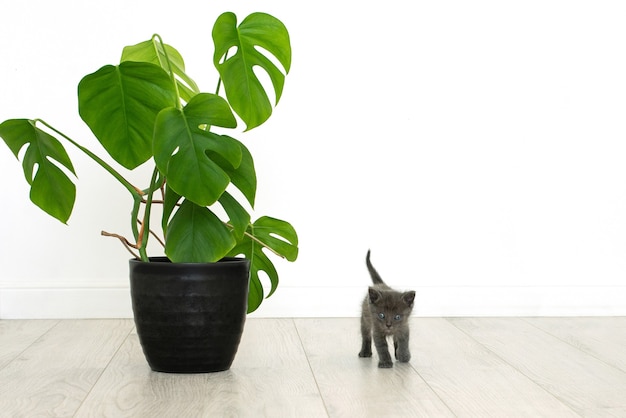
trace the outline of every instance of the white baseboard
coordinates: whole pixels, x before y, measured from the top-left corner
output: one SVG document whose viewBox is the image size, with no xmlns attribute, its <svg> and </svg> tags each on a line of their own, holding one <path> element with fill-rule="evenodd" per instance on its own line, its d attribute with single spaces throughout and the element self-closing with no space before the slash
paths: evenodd
<svg viewBox="0 0 626 418">
<path fill-rule="evenodd" d="M 474 316 L 626 316 L 626 286 L 585 286 L 581 287 L 428 287 L 418 288 L 414 316 L 431 317 Z M 34 288 L 0 287 L 0 319 L 97 318 L 132 318 L 132 312 L 128 287 L 62 288 Z M 281 287 L 271 298 L 266 300 L 250 317 L 359 317 L 360 302 L 365 293 L 363 288 Z"/>
<path fill-rule="evenodd" d="M 0 319 L 40 319 L 97 318 L 132 318 L 132 311 L 129 288 L 118 287 L 120 288 L 0 288 Z"/>
</svg>

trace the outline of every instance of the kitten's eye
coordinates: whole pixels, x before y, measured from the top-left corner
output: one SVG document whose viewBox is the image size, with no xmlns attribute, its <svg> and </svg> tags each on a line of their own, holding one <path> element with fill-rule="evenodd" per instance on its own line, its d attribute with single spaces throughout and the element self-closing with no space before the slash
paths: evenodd
<svg viewBox="0 0 626 418">
<path fill-rule="evenodd" d="M 383 313 L 379 313 L 378 315 L 379 319 L 385 319 L 385 314 Z"/>
<path fill-rule="evenodd" d="M 401 315 L 397 314 L 399 315 L 395 315 L 394 320 L 398 321 L 401 320 Z"/>
</svg>

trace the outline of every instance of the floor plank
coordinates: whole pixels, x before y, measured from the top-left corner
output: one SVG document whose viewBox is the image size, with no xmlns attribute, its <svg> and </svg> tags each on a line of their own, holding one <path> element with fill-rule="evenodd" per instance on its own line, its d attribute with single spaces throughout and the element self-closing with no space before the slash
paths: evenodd
<svg viewBox="0 0 626 418">
<path fill-rule="evenodd" d="M 151 372 L 141 350 L 132 320 L 86 320 L 18 321 L 0 320 L 0 417 L 64 416 L 71 417 L 146 417 L 165 416 L 188 417 L 365 417 L 369 416 L 550 417 L 626 417 L 625 328 L 625 318 L 413 318 L 411 341 L 412 361 L 407 364 L 395 364 L 392 369 L 377 369 L 377 358 L 361 359 L 356 356 L 360 348 L 359 318 L 289 319 L 248 319 L 239 351 L 231 370 L 219 373 L 184 375 Z"/>
<path fill-rule="evenodd" d="M 325 319 L 296 319 L 296 325 L 330 417 L 383 417 L 387 416 L 400 417 L 442 417 L 453 416 L 449 410 L 409 364 L 396 363 L 392 369 L 378 369 L 376 355 L 372 358 L 359 358 L 360 342 L 359 319 L 355 318 Z"/>
<path fill-rule="evenodd" d="M 224 372 L 201 374 L 175 374 L 157 373 L 150 371 L 142 352 L 136 334 L 129 337 L 78 412 L 77 417 L 103 416 L 136 417 L 174 416 L 179 417 L 308 417 L 324 417 L 326 413 L 292 320 L 288 319 L 248 319 L 237 356 L 230 370 Z"/>
<path fill-rule="evenodd" d="M 0 410 L 4 416 L 16 417 L 53 416 L 72 416 L 93 386 L 132 327 L 132 320 L 65 320 L 59 322 L 3 368 L 0 372 Z"/>
<path fill-rule="evenodd" d="M 577 348 L 600 359 L 606 363 L 615 366 L 626 373 L 626 317 L 580 317 L 576 318 L 526 318 L 525 321 L 551 334 Z"/>
<path fill-rule="evenodd" d="M 0 354 L 0 370 L 14 359 L 57 323 L 59 320 L 2 320 L 0 323 Z"/>
<path fill-rule="evenodd" d="M 545 390 L 444 319 L 436 318 L 419 318 L 414 323 L 412 328 L 411 347 L 413 354 L 412 364 L 424 379 L 450 408 L 456 416 L 464 417 L 569 417 L 578 415 Z"/>
<path fill-rule="evenodd" d="M 453 324 L 527 376 L 584 417 L 601 416 L 626 412 L 626 373 L 533 326 L 521 319 L 503 318 L 460 318 L 452 320 Z"/>
</svg>

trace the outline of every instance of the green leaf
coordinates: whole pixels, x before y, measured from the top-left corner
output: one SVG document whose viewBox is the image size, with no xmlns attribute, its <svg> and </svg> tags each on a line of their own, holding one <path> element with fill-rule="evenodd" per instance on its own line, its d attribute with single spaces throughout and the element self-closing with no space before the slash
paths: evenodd
<svg viewBox="0 0 626 418">
<path fill-rule="evenodd" d="M 239 146 L 242 154 L 242 158 L 238 167 L 234 167 L 217 154 L 209 152 L 209 157 L 215 161 L 228 175 L 232 184 L 239 189 L 252 207 L 254 207 L 256 193 L 257 183 L 256 173 L 252 156 L 250 152 L 244 144 L 237 140 L 226 135 L 222 135 L 222 139 L 232 141 Z"/>
<path fill-rule="evenodd" d="M 247 235 L 230 251 L 229 256 L 243 255 L 251 261 L 251 273 L 248 306 L 248 313 L 252 312 L 258 308 L 264 299 L 264 290 L 258 275 L 263 272 L 270 278 L 271 288 L 267 297 L 271 296 L 277 288 L 279 281 L 277 272 L 273 264 L 263 251 L 263 247 L 268 247 L 291 262 L 295 261 L 298 254 L 298 240 L 296 231 L 288 222 L 268 217 L 261 217 L 248 228 Z"/>
<path fill-rule="evenodd" d="M 236 240 L 230 231 L 218 217 L 206 207 L 199 206 L 185 199 L 170 221 L 168 226 L 165 253 L 172 262 L 185 263 L 215 262 L 227 255 L 236 244 Z"/>
<path fill-rule="evenodd" d="M 281 21 L 270 15 L 263 13 L 251 13 L 237 28 L 237 19 L 234 13 L 228 12 L 218 17 L 212 32 L 215 47 L 214 54 L 214 64 L 224 84 L 227 99 L 235 111 L 247 125 L 247 130 L 253 129 L 266 121 L 272 113 L 272 105 L 265 89 L 253 71 L 258 66 L 268 74 L 273 86 L 277 105 L 282 93 L 285 78 L 285 74 L 289 72 L 291 64 L 291 49 L 288 31 Z M 273 55 L 283 67 L 284 72 L 262 53 L 260 48 Z M 228 55 L 233 49 L 237 49 L 233 55 Z"/>
<path fill-rule="evenodd" d="M 183 110 L 172 108 L 165 109 L 158 115 L 154 132 L 154 158 L 158 168 L 166 177 L 169 186 L 179 194 L 201 206 L 207 206 L 216 202 L 230 182 L 230 176 L 210 157 L 210 153 L 218 154 L 232 166 L 239 166 L 242 156 L 241 146 L 217 134 L 204 130 L 203 126 L 210 125 L 230 128 L 237 124 L 227 103 L 219 96 L 202 92 L 194 97 Z"/>
<path fill-rule="evenodd" d="M 23 119 L 13 119 L 0 123 L 0 135 L 17 158 L 21 149 L 27 145 L 23 158 L 23 168 L 25 177 L 31 187 L 30 196 L 31 201 L 47 213 L 62 222 L 67 223 L 72 211 L 76 195 L 75 185 L 63 171 L 52 162 L 55 161 L 75 175 L 74 169 L 70 159 L 64 148 L 57 139 L 36 127 L 34 121 Z"/>
<path fill-rule="evenodd" d="M 79 114 L 113 159 L 126 168 L 133 169 L 140 165 L 152 156 L 152 140 L 155 120 L 159 112 L 166 107 L 176 106 L 177 98 L 175 89 L 169 76 L 164 70 L 153 64 L 142 62 L 124 62 L 117 66 L 105 66 L 82 79 L 78 86 Z"/>
<path fill-rule="evenodd" d="M 253 225 L 253 235 L 267 247 L 292 262 L 296 260 L 298 255 L 298 239 L 297 234 L 292 225 L 285 221 L 270 217 L 264 216 L 256 220 Z"/>
<path fill-rule="evenodd" d="M 200 92 L 199 88 L 192 78 L 185 73 L 185 68 L 184 61 L 180 53 L 174 48 L 166 44 L 161 44 L 158 40 L 159 38 L 155 35 L 151 40 L 142 42 L 138 44 L 125 47 L 122 53 L 121 62 L 127 61 L 144 62 L 148 62 L 159 66 L 167 72 L 172 71 L 176 76 L 179 92 L 183 100 L 187 102 L 196 94 Z"/>
<path fill-rule="evenodd" d="M 242 239 L 245 232 L 250 223 L 250 215 L 232 195 L 225 191 L 220 198 L 219 201 L 229 217 L 229 224 L 232 225 L 235 235 L 238 240 Z"/>
</svg>

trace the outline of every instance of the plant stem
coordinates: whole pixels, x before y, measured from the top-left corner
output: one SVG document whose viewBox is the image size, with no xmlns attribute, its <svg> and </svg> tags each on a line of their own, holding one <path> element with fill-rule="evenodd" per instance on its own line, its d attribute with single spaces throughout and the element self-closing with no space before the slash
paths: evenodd
<svg viewBox="0 0 626 418">
<path fill-rule="evenodd" d="M 64 138 L 73 145 L 79 149 L 93 160 L 108 172 L 124 186 L 133 196 L 134 200 L 140 200 L 143 192 L 134 186 L 129 182 L 120 174 L 107 163 L 92 152 L 80 145 L 69 137 L 56 129 L 41 119 L 34 119 L 35 123 L 39 122 L 48 128 Z"/>
<path fill-rule="evenodd" d="M 135 243 L 139 243 L 139 231 L 137 222 L 134 220 L 138 219 L 139 214 L 140 206 L 142 202 L 142 199 L 136 199 L 133 204 L 133 207 L 131 213 L 131 229 Z"/>
<path fill-rule="evenodd" d="M 142 261 L 149 261 L 146 249 L 150 233 L 149 222 L 150 224 L 150 216 L 154 191 L 160 188 L 159 169 L 155 167 L 153 173 L 150 183 L 150 188 L 148 189 L 144 212 L 144 216 L 139 233 L 139 238 L 137 244 Z M 134 220 L 136 220 L 135 216 Z"/>
<path fill-rule="evenodd" d="M 163 248 L 165 248 L 165 244 L 163 240 L 151 229 L 149 229 L 149 233 L 160 243 Z M 138 219 L 137 218 L 137 222 L 142 225 L 142 221 Z M 154 200 L 153 203 L 155 203 Z"/>
<path fill-rule="evenodd" d="M 154 43 L 156 41 L 161 47 L 163 51 L 167 65 L 169 75 L 176 92 L 176 97 L 180 97 L 178 86 L 172 66 L 164 43 L 162 39 L 159 34 L 154 34 L 152 38 Z M 177 107 L 179 110 L 183 107 L 179 100 L 177 100 Z M 158 55 L 158 48 L 157 50 L 157 57 Z"/>
<path fill-rule="evenodd" d="M 132 254 L 135 259 L 139 259 L 140 257 L 139 255 L 134 252 L 131 248 L 136 248 L 136 245 L 131 244 L 126 238 L 117 234 L 111 233 L 105 231 L 101 231 L 101 235 L 104 236 L 118 238 L 120 241 L 128 251 L 128 252 Z"/>
<path fill-rule="evenodd" d="M 222 78 L 220 78 L 222 77 L 218 78 L 218 83 L 216 89 L 216 93 L 214 94 L 218 95 L 219 93 L 220 87 L 221 89 Z"/>
<path fill-rule="evenodd" d="M 89 150 L 76 142 L 69 137 L 41 119 L 34 119 L 35 123 L 39 122 L 49 129 L 65 139 L 89 157 L 103 168 L 122 184 L 131 194 L 133 200 L 133 204 L 131 228 L 135 242 L 140 243 L 141 238 L 135 221 L 137 217 L 144 192 L 130 183 L 125 178 L 106 162 Z M 142 261 L 149 261 L 144 246 L 137 245 L 137 247 L 140 251 Z M 135 257 L 136 255 L 132 251 L 131 252 Z"/>
<path fill-rule="evenodd" d="M 219 76 L 215 94 L 218 95 L 221 87 L 222 82 L 222 78 L 220 77 Z M 224 56 L 224 62 L 227 60 L 228 56 L 228 52 L 227 50 Z"/>
</svg>

